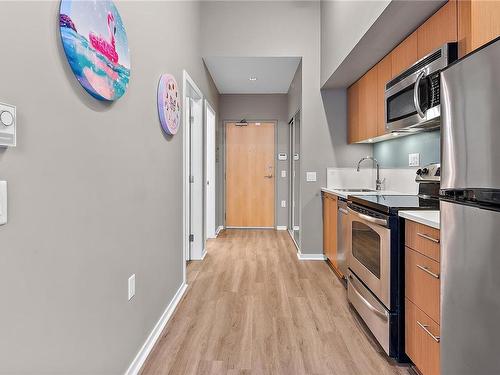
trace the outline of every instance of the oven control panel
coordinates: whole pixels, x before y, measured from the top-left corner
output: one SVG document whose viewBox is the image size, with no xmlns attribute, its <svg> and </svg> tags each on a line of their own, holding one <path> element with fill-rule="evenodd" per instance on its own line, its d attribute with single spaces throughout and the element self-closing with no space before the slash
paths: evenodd
<svg viewBox="0 0 500 375">
<path fill-rule="evenodd" d="M 439 182 L 441 173 L 440 164 L 438 163 L 433 163 L 435 164 L 430 164 L 422 168 L 419 168 L 416 172 L 416 176 L 415 181 L 418 182 Z"/>
</svg>

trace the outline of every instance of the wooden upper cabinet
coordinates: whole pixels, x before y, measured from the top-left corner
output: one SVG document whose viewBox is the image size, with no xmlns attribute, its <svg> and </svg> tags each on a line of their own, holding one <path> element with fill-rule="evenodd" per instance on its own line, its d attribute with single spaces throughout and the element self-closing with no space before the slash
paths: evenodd
<svg viewBox="0 0 500 375">
<path fill-rule="evenodd" d="M 396 47 L 391 53 L 391 63 L 392 79 L 415 63 L 418 59 L 418 42 L 417 31 L 415 31 Z"/>
<path fill-rule="evenodd" d="M 385 121 L 385 87 L 387 83 L 391 80 L 392 76 L 392 71 L 391 54 L 389 54 L 381 60 L 378 64 L 377 75 L 377 135 L 380 136 L 386 134 Z"/>
<path fill-rule="evenodd" d="M 367 140 L 377 136 L 377 90 L 378 66 L 374 65 L 361 79 L 359 89 L 359 136 L 361 140 Z"/>
<path fill-rule="evenodd" d="M 500 36 L 500 1 L 496 0 L 459 0 L 457 8 L 458 16 L 458 30 L 459 52 L 459 58 L 471 52 L 499 36 Z"/>
<path fill-rule="evenodd" d="M 347 89 L 348 123 L 347 136 L 349 144 L 357 142 L 360 140 L 359 131 L 359 81 L 357 81 Z"/>
<path fill-rule="evenodd" d="M 417 42 L 418 50 L 417 59 L 420 59 L 437 49 L 447 42 L 457 42 L 457 5 L 456 0 L 450 0 L 442 7 L 422 25 L 417 30 L 418 44 Z"/>
</svg>

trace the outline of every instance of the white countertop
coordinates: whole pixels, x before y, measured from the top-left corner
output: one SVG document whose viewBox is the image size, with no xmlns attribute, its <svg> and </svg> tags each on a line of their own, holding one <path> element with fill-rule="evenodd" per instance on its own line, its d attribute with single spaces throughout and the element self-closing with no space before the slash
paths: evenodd
<svg viewBox="0 0 500 375">
<path fill-rule="evenodd" d="M 338 190 L 334 188 L 321 188 L 321 191 L 336 195 L 342 198 L 347 199 L 348 194 L 349 195 L 358 195 L 356 196 L 365 195 L 415 195 L 415 193 L 406 193 L 388 190 L 384 190 L 367 192 L 350 192 Z"/>
<path fill-rule="evenodd" d="M 437 229 L 441 228 L 440 227 L 440 212 L 437 210 L 415 210 L 411 211 L 399 211 L 399 216 Z"/>
</svg>

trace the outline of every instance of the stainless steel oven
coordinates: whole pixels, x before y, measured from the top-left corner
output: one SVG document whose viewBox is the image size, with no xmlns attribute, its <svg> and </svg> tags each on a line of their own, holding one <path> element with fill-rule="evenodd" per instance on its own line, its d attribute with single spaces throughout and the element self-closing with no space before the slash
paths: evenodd
<svg viewBox="0 0 500 375">
<path fill-rule="evenodd" d="M 350 203 L 348 208 L 349 218 L 350 239 L 348 249 L 348 299 L 368 326 L 385 351 L 389 354 L 390 328 L 391 290 L 391 230 L 389 226 L 389 216 Z"/>
<path fill-rule="evenodd" d="M 419 60 L 412 66 L 386 84 L 385 99 L 385 114 L 387 130 L 394 132 L 416 132 L 435 128 L 440 126 L 440 71 L 452 62 L 457 59 L 457 43 L 447 43 L 439 49 Z"/>
<path fill-rule="evenodd" d="M 349 267 L 356 275 L 385 306 L 390 310 L 390 242 L 391 238 L 388 220 L 388 216 L 365 208 L 354 205 L 350 205 L 348 209 L 349 214 L 350 242 L 348 254 L 348 263 Z"/>
</svg>

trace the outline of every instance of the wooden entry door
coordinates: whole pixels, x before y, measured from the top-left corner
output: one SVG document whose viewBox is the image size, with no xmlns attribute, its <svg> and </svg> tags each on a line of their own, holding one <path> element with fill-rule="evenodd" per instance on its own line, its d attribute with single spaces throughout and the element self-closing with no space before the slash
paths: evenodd
<svg viewBox="0 0 500 375">
<path fill-rule="evenodd" d="M 250 122 L 245 127 L 232 123 L 226 123 L 226 227 L 274 227 L 275 205 L 275 171 L 274 160 L 275 134 L 274 123 L 268 122 Z"/>
</svg>

